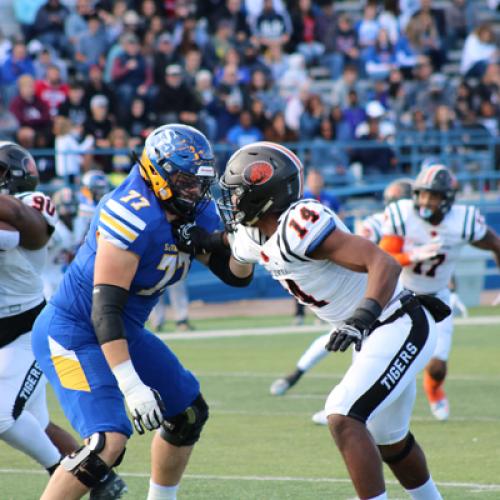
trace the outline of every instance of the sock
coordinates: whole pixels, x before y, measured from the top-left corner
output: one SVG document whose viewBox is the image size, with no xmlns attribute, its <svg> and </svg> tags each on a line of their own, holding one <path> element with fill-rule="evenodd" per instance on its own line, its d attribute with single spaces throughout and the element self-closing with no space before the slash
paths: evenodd
<svg viewBox="0 0 500 500">
<path fill-rule="evenodd" d="M 438 381 L 433 378 L 427 371 L 424 371 L 423 380 L 423 384 L 424 390 L 430 403 L 434 403 L 446 397 L 445 393 L 442 387 L 444 383 L 444 380 Z"/>
<path fill-rule="evenodd" d="M 289 383 L 291 387 L 292 386 L 300 379 L 304 372 L 301 370 L 297 368 L 297 369 L 286 377 L 286 379 Z"/>
<path fill-rule="evenodd" d="M 371 497 L 367 500 L 388 500 L 387 493 L 384 491 L 382 494 L 378 495 L 375 497 Z"/>
<path fill-rule="evenodd" d="M 431 476 L 429 479 L 422 485 L 417 488 L 413 489 L 407 491 L 413 500 L 442 500 L 442 497 L 436 486 Z"/>
<path fill-rule="evenodd" d="M 325 348 L 325 346 L 330 338 L 330 334 L 328 333 L 321 336 L 314 340 L 312 343 L 302 355 L 297 363 L 297 367 L 304 372 L 308 371 L 320 361 L 330 354 Z"/>
<path fill-rule="evenodd" d="M 23 411 L 16 420 L 12 426 L 1 434 L 0 438 L 13 447 L 28 455 L 41 464 L 44 468 L 49 469 L 60 462 L 61 456 L 59 452 L 40 425 L 38 421 L 32 414 L 27 411 Z"/>
<path fill-rule="evenodd" d="M 148 493 L 147 500 L 176 500 L 177 496 L 177 492 L 180 485 L 172 486 L 165 486 L 159 485 L 150 480 L 150 484 Z"/>
</svg>

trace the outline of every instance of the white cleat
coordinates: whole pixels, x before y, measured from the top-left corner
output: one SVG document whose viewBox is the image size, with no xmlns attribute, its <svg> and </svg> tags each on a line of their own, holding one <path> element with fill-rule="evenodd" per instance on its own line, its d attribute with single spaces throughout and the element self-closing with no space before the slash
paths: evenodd
<svg viewBox="0 0 500 500">
<path fill-rule="evenodd" d="M 285 394 L 288 390 L 290 387 L 290 383 L 284 378 L 279 378 L 272 383 L 270 387 L 270 394 L 274 396 L 281 396 Z"/>
<path fill-rule="evenodd" d="M 448 420 L 449 416 L 449 404 L 447 399 L 444 398 L 434 403 L 430 403 L 430 408 L 433 415 L 436 419 L 440 421 L 444 421 Z"/>
<path fill-rule="evenodd" d="M 328 415 L 326 411 L 322 410 L 318 412 L 314 414 L 313 413 L 312 420 L 313 422 L 318 425 L 324 425 L 324 426 L 328 425 L 328 418 L 327 420 Z"/>
</svg>

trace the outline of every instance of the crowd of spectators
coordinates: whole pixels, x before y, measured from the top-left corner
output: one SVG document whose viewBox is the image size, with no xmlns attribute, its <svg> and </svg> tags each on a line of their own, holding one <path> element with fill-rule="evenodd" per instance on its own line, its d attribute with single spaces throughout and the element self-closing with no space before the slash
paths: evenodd
<svg viewBox="0 0 500 500">
<path fill-rule="evenodd" d="M 359 11 L 342 9 L 342 2 L 323 0 L 17 0 L 13 3 L 18 35 L 8 38 L 0 34 L 0 138 L 12 138 L 29 148 L 55 148 L 57 154 L 38 158 L 44 182 L 65 174 L 77 178 L 84 169 L 99 167 L 108 173 L 123 174 L 130 166 L 126 151 L 140 145 L 151 129 L 172 120 L 199 127 L 211 140 L 235 148 L 260 139 L 282 142 L 309 141 L 314 144 L 308 161 L 316 167 L 333 169 L 340 184 L 354 180 L 353 163 L 361 164 L 364 174 L 395 172 L 397 160 L 390 143 L 397 130 L 446 131 L 469 126 L 497 136 L 499 131 L 500 99 L 499 47 L 492 24 L 477 20 L 475 1 L 449 0 L 436 4 L 431 0 L 392 0 L 360 2 Z M 462 51 L 457 76 L 444 72 L 452 51 Z M 331 142 L 370 141 L 366 148 L 336 148 Z M 87 154 L 99 148 L 114 149 L 113 154 Z M 498 13 L 498 1 L 490 0 L 488 6 Z"/>
</svg>

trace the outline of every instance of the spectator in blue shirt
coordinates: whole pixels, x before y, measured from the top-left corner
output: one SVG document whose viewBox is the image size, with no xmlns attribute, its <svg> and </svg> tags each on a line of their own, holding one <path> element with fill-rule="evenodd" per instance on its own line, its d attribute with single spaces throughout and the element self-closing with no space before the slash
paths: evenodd
<svg viewBox="0 0 500 500">
<path fill-rule="evenodd" d="M 227 138 L 227 142 L 239 148 L 251 143 L 259 141 L 263 139 L 262 133 L 253 123 L 253 118 L 249 110 L 243 110 L 240 115 L 240 120 L 239 124 L 234 126 L 228 131 Z"/>
<path fill-rule="evenodd" d="M 16 93 L 17 89 L 16 83 L 19 77 L 24 74 L 28 74 L 34 77 L 35 75 L 35 69 L 32 61 L 27 52 L 25 43 L 21 41 L 18 41 L 13 45 L 11 54 L 6 60 L 1 69 L 1 77 L 0 82 L 2 86 L 2 93 L 5 104 L 8 105 Z"/>
</svg>

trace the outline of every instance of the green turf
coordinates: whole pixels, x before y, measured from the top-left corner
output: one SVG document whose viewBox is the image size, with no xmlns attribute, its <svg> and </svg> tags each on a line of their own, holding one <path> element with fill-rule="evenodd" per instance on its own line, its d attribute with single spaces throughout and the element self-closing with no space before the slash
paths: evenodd
<svg viewBox="0 0 500 500">
<path fill-rule="evenodd" d="M 224 319 L 220 318 L 194 319 L 190 321 L 197 330 L 214 330 L 221 329 L 263 327 L 291 326 L 293 318 L 292 312 L 293 308 L 291 304 L 290 311 L 290 315 L 260 316 L 253 316 L 254 311 L 250 312 L 248 316 L 237 316 Z M 489 316 L 496 315 L 500 316 L 500 306 L 493 307 L 489 306 L 472 307 L 469 311 L 470 316 Z M 162 331 L 171 332 L 175 331 L 175 322 L 169 321 L 162 327 Z M 315 320 L 315 316 L 308 312 L 305 317 L 304 325 L 312 325 Z"/>
<path fill-rule="evenodd" d="M 290 499 L 304 500 L 343 499 L 355 497 L 343 464 L 326 428 L 314 426 L 310 421 L 311 414 L 321 408 L 325 397 L 349 363 L 349 354 L 333 354 L 314 369 L 285 397 L 277 398 L 268 395 L 268 388 L 274 378 L 289 371 L 315 334 L 287 335 L 194 340 L 171 340 L 169 344 L 186 364 L 196 372 L 201 380 L 203 392 L 211 406 L 211 418 L 194 453 L 180 491 L 179 499 L 275 500 Z M 426 451 L 434 478 L 439 482 L 444 499 L 491 500 L 500 498 L 500 373 L 499 366 L 500 338 L 497 326 L 457 327 L 447 388 L 451 402 L 452 419 L 443 424 L 432 419 L 421 392 L 417 399 L 412 430 Z M 146 498 L 150 435 L 142 436 L 134 435 L 129 444 L 127 454 L 120 470 L 126 477 L 130 492 L 127 499 Z M 18 471 L 0 474 L 0 499 L 37 499 L 47 479 L 44 474 Z M 0 443 L 0 469 L 25 469 L 40 471 L 32 460 Z M 402 489 L 395 484 L 391 472 L 386 471 L 390 498 L 407 498 Z M 67 425 L 53 397 L 49 392 L 50 415 L 56 423 Z M 474 485 L 492 485 L 489 490 Z"/>
</svg>

